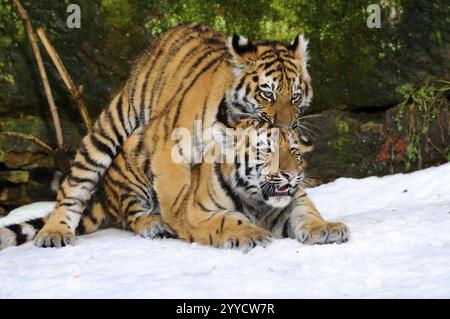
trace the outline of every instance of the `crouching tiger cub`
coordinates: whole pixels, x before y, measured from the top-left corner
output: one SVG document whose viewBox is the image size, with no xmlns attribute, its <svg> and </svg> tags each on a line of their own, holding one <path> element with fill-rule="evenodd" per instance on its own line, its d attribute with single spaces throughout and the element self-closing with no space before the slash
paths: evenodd
<svg viewBox="0 0 450 319">
<path fill-rule="evenodd" d="M 190 182 L 177 189 L 175 180 L 166 180 L 167 188 L 160 187 L 153 161 L 158 160 L 148 154 L 158 154 L 158 144 L 149 144 L 151 149 L 144 149 L 148 132 L 134 135 L 127 140 L 122 151 L 107 170 L 103 181 L 86 208 L 77 228 L 77 234 L 91 233 L 101 228 L 113 226 L 131 230 L 147 238 L 168 237 L 177 237 L 187 241 L 220 247 L 247 250 L 257 245 L 266 245 L 273 238 L 291 237 L 308 244 L 339 243 L 349 240 L 349 230 L 344 224 L 328 222 L 323 219 L 305 194 L 302 185 L 305 163 L 302 155 L 311 149 L 311 144 L 295 130 L 278 129 L 266 124 L 244 122 L 237 126 L 240 130 L 231 131 L 219 121 L 214 124 L 211 134 L 217 145 L 222 145 L 226 155 L 231 154 L 232 161 L 224 160 L 223 153 L 214 149 L 216 161 L 199 163 L 190 170 Z M 19 244 L 32 239 L 49 218 L 45 217 L 0 229 L 0 248 Z M 46 237 L 46 246 L 57 246 L 72 243 L 60 238 Z M 161 199 L 170 201 L 170 209 L 161 209 Z M 229 141 L 238 141 L 230 146 Z"/>
</svg>

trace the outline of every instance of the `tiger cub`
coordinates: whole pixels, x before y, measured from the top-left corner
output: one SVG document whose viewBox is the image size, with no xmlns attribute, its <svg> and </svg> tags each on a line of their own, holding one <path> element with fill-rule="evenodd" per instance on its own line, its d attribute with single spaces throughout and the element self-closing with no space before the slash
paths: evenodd
<svg viewBox="0 0 450 319">
<path fill-rule="evenodd" d="M 274 238 L 290 237 L 307 244 L 340 243 L 348 240 L 350 233 L 345 224 L 328 222 L 322 218 L 303 190 L 305 160 L 302 155 L 312 149 L 311 143 L 295 130 L 278 129 L 270 125 L 244 121 L 236 130 L 231 130 L 219 121 L 212 126 L 211 135 L 216 147 L 209 150 L 209 155 L 215 153 L 214 161 L 198 163 L 190 171 L 190 182 L 177 190 L 175 180 L 165 182 L 174 189 L 168 194 L 163 194 L 158 184 L 157 173 L 152 172 L 152 154 L 157 153 L 158 145 L 143 152 L 146 134 L 135 134 L 124 144 L 124 149 L 116 158 L 106 173 L 101 185 L 86 208 L 77 229 L 78 234 L 91 233 L 101 228 L 116 227 L 127 229 L 148 238 L 177 237 L 183 240 L 218 247 L 247 250 L 257 245 L 265 246 Z M 0 248 L 19 244 L 32 239 L 47 219 L 46 217 L 0 229 Z M 72 243 L 48 236 L 46 246 L 58 246 Z M 161 197 L 170 196 L 170 209 L 161 209 Z M 232 146 L 228 141 L 236 141 Z"/>
</svg>

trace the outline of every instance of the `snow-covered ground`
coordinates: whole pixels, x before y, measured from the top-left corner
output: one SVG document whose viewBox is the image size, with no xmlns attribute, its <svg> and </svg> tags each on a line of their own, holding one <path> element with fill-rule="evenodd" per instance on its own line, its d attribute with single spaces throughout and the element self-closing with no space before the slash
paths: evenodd
<svg viewBox="0 0 450 319">
<path fill-rule="evenodd" d="M 95 298 L 252 298 L 357 297 L 450 297 L 450 163 L 405 175 L 400 174 L 381 178 L 372 177 L 358 180 L 343 178 L 307 191 L 326 219 L 344 221 L 350 228 L 353 235 L 349 243 L 338 245 L 306 246 L 290 239 L 276 240 L 267 248 L 258 247 L 246 254 L 236 251 L 227 251 L 174 240 L 146 240 L 126 231 L 108 230 L 77 238 L 76 246 L 62 249 L 38 249 L 30 243 L 17 247 L 9 248 L 0 252 L 0 298 L 72 298 L 76 297 Z M 38 203 L 15 210 L 14 214 L 45 213 L 51 210 L 52 203 Z M 9 223 L 5 218 L 0 223 Z"/>
</svg>

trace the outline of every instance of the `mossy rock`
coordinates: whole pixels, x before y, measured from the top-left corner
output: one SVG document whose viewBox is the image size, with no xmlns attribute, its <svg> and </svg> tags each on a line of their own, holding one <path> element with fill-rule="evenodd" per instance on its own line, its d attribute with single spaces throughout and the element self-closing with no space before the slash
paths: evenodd
<svg viewBox="0 0 450 319">
<path fill-rule="evenodd" d="M 26 169 L 39 166 L 48 166 L 52 167 L 54 164 L 53 155 L 39 145 L 29 140 L 14 136 L 4 136 L 0 135 L 0 163 L 4 163 L 9 169 Z M 55 148 L 54 135 L 54 130 L 51 122 L 45 122 L 41 117 L 28 115 L 22 118 L 14 118 L 8 117 L 4 118 L 0 118 L 0 132 L 4 131 L 8 131 L 26 134 L 40 139 L 51 147 Z M 81 135 L 81 129 L 66 116 L 61 116 L 61 125 L 63 129 L 63 138 L 69 153 L 74 153 L 79 146 Z"/>
<path fill-rule="evenodd" d="M 15 184 L 23 184 L 28 182 L 29 180 L 29 172 L 27 171 L 0 171 L 0 182 L 9 182 Z"/>
<path fill-rule="evenodd" d="M 12 118 L 8 117 L 4 118 L 0 118 L 0 132 L 5 131 L 9 131 L 31 135 L 48 143 L 48 132 L 46 124 L 40 117 L 28 115 L 21 118 Z M 21 152 L 42 152 L 42 147 L 31 141 L 16 137 L 6 136 L 0 135 L 0 154 L 3 154 L 0 158 L 5 157 L 5 153 L 10 151 Z"/>
<path fill-rule="evenodd" d="M 37 167 L 53 167 L 55 164 L 54 158 L 53 156 L 43 152 L 33 152 L 29 151 L 21 152 L 10 151 L 4 154 L 3 158 L 4 159 L 0 158 L 0 162 L 4 163 L 5 166 L 9 169 L 29 169 Z"/>
</svg>

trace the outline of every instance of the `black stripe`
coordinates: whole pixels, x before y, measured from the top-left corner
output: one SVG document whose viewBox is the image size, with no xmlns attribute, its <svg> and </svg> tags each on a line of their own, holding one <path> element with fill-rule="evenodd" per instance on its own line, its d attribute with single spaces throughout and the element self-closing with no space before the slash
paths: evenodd
<svg viewBox="0 0 450 319">
<path fill-rule="evenodd" d="M 84 224 L 84 220 L 81 220 L 79 224 L 76 229 L 76 232 L 80 235 L 85 234 L 86 232 L 86 230 Z"/>
<path fill-rule="evenodd" d="M 84 144 L 80 146 L 79 153 L 79 154 L 84 157 L 84 160 L 90 165 L 99 168 L 105 169 L 108 167 L 100 163 L 98 163 L 92 158 L 87 150 L 85 145 Z"/>
<path fill-rule="evenodd" d="M 132 133 L 130 132 L 128 132 L 127 127 L 125 124 L 125 118 L 123 112 L 123 99 L 124 97 L 122 93 L 119 98 L 119 100 L 116 107 L 119 118 L 119 121 L 123 127 L 124 131 L 125 131 L 127 136 L 128 136 Z"/>
<path fill-rule="evenodd" d="M 82 178 L 75 176 L 72 174 L 68 176 L 67 179 L 79 184 L 84 183 L 94 184 L 95 186 L 95 181 L 92 180 L 87 178 Z"/>
<path fill-rule="evenodd" d="M 162 82 L 161 80 L 165 74 L 166 68 L 163 68 L 167 65 L 161 63 L 160 66 L 161 66 L 158 70 L 158 78 L 154 80 L 150 101 L 150 106 L 151 108 L 154 102 L 155 93 L 159 90 L 157 98 L 157 101 L 159 101 L 163 91 L 160 87 L 165 88 L 167 80 L 166 77 Z M 195 40 L 197 38 L 190 35 L 186 37 L 183 37 L 181 41 L 177 41 L 177 45 L 172 44 L 169 51 L 167 55 L 172 57 L 176 53 L 180 51 L 182 47 L 188 44 L 191 40 Z M 156 61 L 155 59 L 151 67 L 153 68 Z M 177 93 L 178 95 L 178 90 L 174 96 L 173 94 L 171 102 Z M 157 57 L 163 52 L 158 52 Z M 172 80 L 177 73 L 175 73 L 171 79 Z M 153 72 L 157 72 L 154 69 Z M 166 109 L 168 109 L 166 104 Z"/>
<path fill-rule="evenodd" d="M 83 211 L 76 210 L 71 208 L 67 208 L 67 211 L 75 214 L 82 215 L 83 215 Z M 72 206 L 74 205 L 70 205 L 68 206 Z"/>
<path fill-rule="evenodd" d="M 220 227 L 220 231 L 222 234 L 223 230 L 224 224 L 226 216 L 225 214 L 222 218 Z"/>
<path fill-rule="evenodd" d="M 38 230 L 42 229 L 45 224 L 44 219 L 42 218 L 38 218 L 25 222 L 35 228 L 37 230 Z"/>
<path fill-rule="evenodd" d="M 215 210 L 210 209 L 203 205 L 203 203 L 196 201 L 195 204 L 200 207 L 203 211 L 209 212 L 213 212 Z"/>
<path fill-rule="evenodd" d="M 218 178 L 219 183 L 222 188 L 231 199 L 234 205 L 236 210 L 241 211 L 242 211 L 242 204 L 238 196 L 233 192 L 231 188 L 226 181 L 220 168 L 220 163 L 215 163 L 215 172 Z"/>
<path fill-rule="evenodd" d="M 216 120 L 222 123 L 228 127 L 232 126 L 231 125 L 231 123 L 229 121 L 228 112 L 227 112 L 230 108 L 227 103 L 225 97 L 223 97 L 219 105 L 218 112 L 216 116 Z"/>
<path fill-rule="evenodd" d="M 99 225 L 99 223 L 98 219 L 94 216 L 92 214 L 92 210 L 90 210 L 90 215 L 87 216 L 91 221 L 94 225 Z"/>
<path fill-rule="evenodd" d="M 174 202 L 172 206 L 172 209 L 174 209 L 178 202 L 181 197 L 182 199 L 182 194 L 183 194 L 187 186 L 186 184 L 185 184 L 177 195 Z"/>
<path fill-rule="evenodd" d="M 134 191 L 131 187 L 124 183 L 120 181 L 110 178 L 108 178 L 108 181 L 110 185 L 115 186 L 119 188 L 128 193 L 130 193 Z"/>
<path fill-rule="evenodd" d="M 277 63 L 281 63 L 284 61 L 281 58 L 277 57 L 277 58 L 263 64 L 265 70 L 269 69 L 272 66 L 276 63 L 279 62 Z"/>
<path fill-rule="evenodd" d="M 226 208 L 219 204 L 213 195 L 211 191 L 209 186 L 210 186 L 208 183 L 207 192 L 209 198 L 218 209 L 226 210 Z"/>
<path fill-rule="evenodd" d="M 270 49 L 268 50 L 262 54 L 260 55 L 258 59 L 261 60 L 271 57 L 277 57 L 277 55 L 273 49 Z"/>
<path fill-rule="evenodd" d="M 295 72 L 299 72 L 297 70 L 297 66 L 291 61 L 287 59 L 283 59 L 283 63 L 286 68 L 289 67 L 295 70 L 297 71 Z"/>
<path fill-rule="evenodd" d="M 113 202 L 110 197 L 110 195 L 106 192 L 105 191 L 103 201 L 100 203 L 104 203 L 104 210 L 110 212 L 110 210 L 115 210 L 113 211 L 117 214 L 118 210 L 119 212 L 119 207 L 117 206 L 117 202 Z M 117 198 L 118 198 L 117 194 L 113 189 L 109 188 L 110 192 L 113 193 L 114 197 Z M 106 184 L 108 184 L 108 181 L 105 180 Z"/>
<path fill-rule="evenodd" d="M 309 86 L 305 81 L 305 96 L 307 96 L 308 98 L 309 94 Z"/>
<path fill-rule="evenodd" d="M 135 198 L 136 199 L 131 199 L 128 203 L 127 205 L 123 211 L 124 214 L 127 215 L 128 215 L 129 212 L 131 207 L 136 204 L 139 204 L 139 200 Z M 139 211 L 142 211 L 142 209 L 139 209 Z"/>
<path fill-rule="evenodd" d="M 172 123 L 172 127 L 175 127 L 179 117 L 181 109 L 183 106 L 183 102 L 185 97 L 192 87 L 203 74 L 213 66 L 213 65 L 222 60 L 223 56 L 219 56 L 221 57 L 215 58 L 212 60 L 200 70 L 184 91 L 181 98 L 173 120 Z M 198 63 L 194 63 L 190 71 L 190 75 L 193 69 L 198 65 L 210 54 L 218 50 L 211 50 L 213 51 L 209 51 L 207 55 L 203 55 L 198 59 Z M 165 140 L 167 140 L 169 132 L 168 127 L 165 133 Z"/>
<path fill-rule="evenodd" d="M 127 216 L 131 217 L 132 216 L 136 215 L 136 214 L 144 212 L 141 210 L 143 209 L 135 209 L 133 210 L 129 210 L 127 214 Z"/>
<path fill-rule="evenodd" d="M 134 152 L 135 153 L 137 154 L 141 154 L 143 149 L 145 146 L 144 139 L 141 137 L 138 142 L 136 146 L 136 148 Z"/>
<path fill-rule="evenodd" d="M 71 170 L 72 172 L 74 167 L 75 168 L 86 171 L 91 172 L 95 172 L 96 166 L 94 167 L 90 167 L 83 163 L 79 162 L 73 162 L 71 166 Z"/>
<path fill-rule="evenodd" d="M 207 221 L 209 221 L 217 214 L 218 214 L 217 210 L 216 212 L 214 212 L 208 217 Z"/>
<path fill-rule="evenodd" d="M 129 104 L 129 110 L 130 108 L 133 112 L 134 116 L 134 124 L 132 130 L 133 131 L 138 127 L 139 127 L 140 122 L 139 119 L 139 113 L 137 109 L 136 109 L 134 97 L 134 91 L 131 100 Z"/>
<path fill-rule="evenodd" d="M 110 168 L 117 172 L 121 177 L 123 179 L 136 188 L 140 190 L 143 195 L 148 198 L 150 198 L 151 197 L 149 191 L 148 193 L 148 188 L 146 184 L 141 182 L 137 179 L 138 183 L 141 183 L 141 185 L 137 184 L 133 182 L 123 173 L 122 168 L 117 165 L 117 163 L 113 162 Z M 113 180 L 110 181 L 115 185 L 128 190 L 131 191 L 131 189 L 127 185 L 122 182 Z M 131 172 L 133 176 L 135 176 L 133 171 L 132 170 L 128 171 Z"/>
<path fill-rule="evenodd" d="M 68 207 L 78 205 L 82 202 L 78 199 L 69 199 L 69 200 L 65 198 L 61 201 L 60 206 L 70 206 Z"/>
<path fill-rule="evenodd" d="M 137 175 L 134 169 L 130 168 L 127 167 L 128 171 L 136 180 L 140 185 L 132 184 L 135 185 L 140 189 L 147 198 L 149 198 L 151 197 L 149 192 L 147 191 L 150 189 L 151 185 L 150 184 L 150 188 L 147 184 L 147 182 Z M 131 183 L 131 181 L 127 180 Z"/>
<path fill-rule="evenodd" d="M 142 168 L 144 172 L 144 174 L 148 177 L 154 174 L 149 170 L 151 169 L 150 162 L 150 157 L 151 155 L 147 152 L 146 151 L 145 159 L 143 163 L 143 167 Z M 148 173 L 150 172 L 151 174 Z"/>
<path fill-rule="evenodd" d="M 109 135 L 106 131 L 103 125 L 103 121 L 98 120 L 100 121 L 98 121 L 99 133 L 100 133 L 99 135 L 105 139 L 110 143 L 111 143 L 113 148 L 117 147 L 117 144 L 115 140 L 111 137 Z M 105 111 L 107 117 L 108 112 Z M 107 124 L 109 123 L 104 123 Z"/>
<path fill-rule="evenodd" d="M 282 68 L 280 67 L 276 67 L 276 68 L 266 71 L 265 74 L 266 76 L 270 76 L 272 74 L 276 72 L 280 72 L 281 74 Z"/>
<path fill-rule="evenodd" d="M 117 140 L 117 144 L 119 145 L 123 145 L 124 139 L 124 138 L 120 133 L 117 128 L 117 124 L 116 124 L 111 112 L 109 111 L 107 111 L 106 115 L 108 120 L 110 124 L 110 128 L 111 128 Z"/>
<path fill-rule="evenodd" d="M 145 98 L 149 83 L 149 74 L 152 70 L 151 66 L 150 66 L 148 71 L 145 75 L 144 83 L 143 83 L 141 92 L 140 101 L 139 108 L 140 106 L 139 115 L 139 126 L 145 126 L 147 122 L 145 116 L 145 107 L 146 109 L 145 102 Z"/>
<path fill-rule="evenodd" d="M 289 218 L 285 221 L 282 232 L 282 236 L 285 238 L 288 238 L 289 236 L 288 230 L 289 224 L 289 220 L 290 220 Z"/>
<path fill-rule="evenodd" d="M 20 225 L 16 224 L 14 225 L 10 225 L 5 227 L 15 233 L 16 239 L 16 245 L 20 245 L 26 242 L 27 241 L 27 237 L 26 235 L 22 233 L 22 228 Z"/>
<path fill-rule="evenodd" d="M 295 74 L 296 77 L 298 74 L 298 70 L 293 68 L 289 66 L 285 66 L 285 70 L 287 70 Z"/>
<path fill-rule="evenodd" d="M 98 151 L 107 155 L 108 155 L 109 158 L 113 159 L 115 156 L 115 149 L 111 149 L 108 145 L 100 141 L 95 135 L 96 134 L 90 134 L 90 140 L 92 144 Z"/>
</svg>

